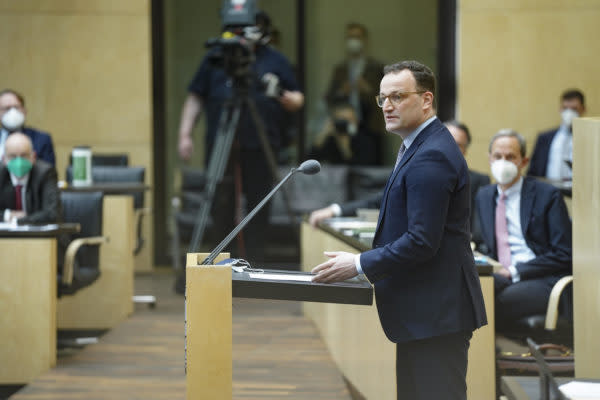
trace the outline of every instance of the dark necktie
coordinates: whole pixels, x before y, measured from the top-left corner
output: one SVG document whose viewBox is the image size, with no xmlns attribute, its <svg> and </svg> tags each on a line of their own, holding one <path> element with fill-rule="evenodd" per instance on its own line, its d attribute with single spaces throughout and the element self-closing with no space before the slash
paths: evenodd
<svg viewBox="0 0 600 400">
<path fill-rule="evenodd" d="M 397 168 L 406 150 L 404 143 L 402 143 L 400 147 L 395 165 L 394 170 Z"/>
<path fill-rule="evenodd" d="M 23 209 L 22 200 L 22 190 L 23 186 L 21 185 L 16 185 L 15 188 L 15 197 L 16 201 L 15 203 L 16 205 L 15 210 L 21 210 Z"/>
</svg>

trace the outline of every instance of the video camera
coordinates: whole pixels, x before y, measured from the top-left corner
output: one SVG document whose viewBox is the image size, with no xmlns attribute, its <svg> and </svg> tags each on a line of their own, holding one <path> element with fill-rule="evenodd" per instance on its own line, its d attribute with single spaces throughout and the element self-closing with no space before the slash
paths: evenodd
<svg viewBox="0 0 600 400">
<path fill-rule="evenodd" d="M 254 49 L 256 44 L 261 40 L 262 33 L 258 27 L 256 21 L 257 10 L 255 0 L 224 0 L 221 12 L 223 31 L 224 31 L 221 37 L 209 39 L 206 43 L 206 47 L 214 49 L 210 56 L 211 62 L 215 65 L 223 68 L 228 75 L 236 81 L 244 82 L 249 75 L 251 66 L 255 59 Z"/>
</svg>

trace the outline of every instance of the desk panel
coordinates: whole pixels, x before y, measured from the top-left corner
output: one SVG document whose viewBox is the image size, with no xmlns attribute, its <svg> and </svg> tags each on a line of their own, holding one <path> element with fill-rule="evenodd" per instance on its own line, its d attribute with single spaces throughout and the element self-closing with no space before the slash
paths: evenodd
<svg viewBox="0 0 600 400">
<path fill-rule="evenodd" d="M 57 268 L 56 263 L 57 247 L 55 238 L 0 238 L 0 313 L 2 320 L 0 327 L 0 384 L 19 384 L 28 383 L 56 364 L 56 282 Z"/>
</svg>

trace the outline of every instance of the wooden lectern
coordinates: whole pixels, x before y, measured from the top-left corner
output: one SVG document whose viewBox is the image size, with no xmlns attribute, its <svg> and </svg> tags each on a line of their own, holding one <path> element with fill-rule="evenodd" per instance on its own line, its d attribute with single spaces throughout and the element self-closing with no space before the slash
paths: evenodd
<svg viewBox="0 0 600 400">
<path fill-rule="evenodd" d="M 373 301 L 373 288 L 367 281 L 359 279 L 331 284 L 314 283 L 310 280 L 311 274 L 305 272 L 261 269 L 252 271 L 245 270 L 232 272 L 232 267 L 227 265 L 200 265 L 209 254 L 187 253 L 186 280 L 186 399 L 232 399 L 232 297 L 239 297 L 331 303 L 372 305 Z M 218 263 L 230 256 L 226 253 L 222 253 L 213 262 Z"/>
<path fill-rule="evenodd" d="M 186 267 L 186 399 L 232 399 L 232 266 L 218 265 L 200 265 L 209 253 L 188 253 Z M 229 253 L 221 253 L 214 261 L 218 262 L 229 257 Z"/>
</svg>

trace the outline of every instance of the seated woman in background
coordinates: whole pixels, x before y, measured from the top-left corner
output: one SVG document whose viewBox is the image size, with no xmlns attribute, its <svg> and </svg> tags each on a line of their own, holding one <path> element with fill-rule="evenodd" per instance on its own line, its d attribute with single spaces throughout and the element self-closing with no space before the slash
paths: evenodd
<svg viewBox="0 0 600 400">
<path fill-rule="evenodd" d="M 335 164 L 362 165 L 380 165 L 382 160 L 378 160 L 376 148 L 376 137 L 365 129 L 360 127 L 358 123 L 358 118 L 352 105 L 346 102 L 339 102 L 334 104 L 330 111 L 330 117 L 321 133 L 318 134 L 308 154 L 308 158 L 313 158 L 323 162 Z"/>
</svg>

